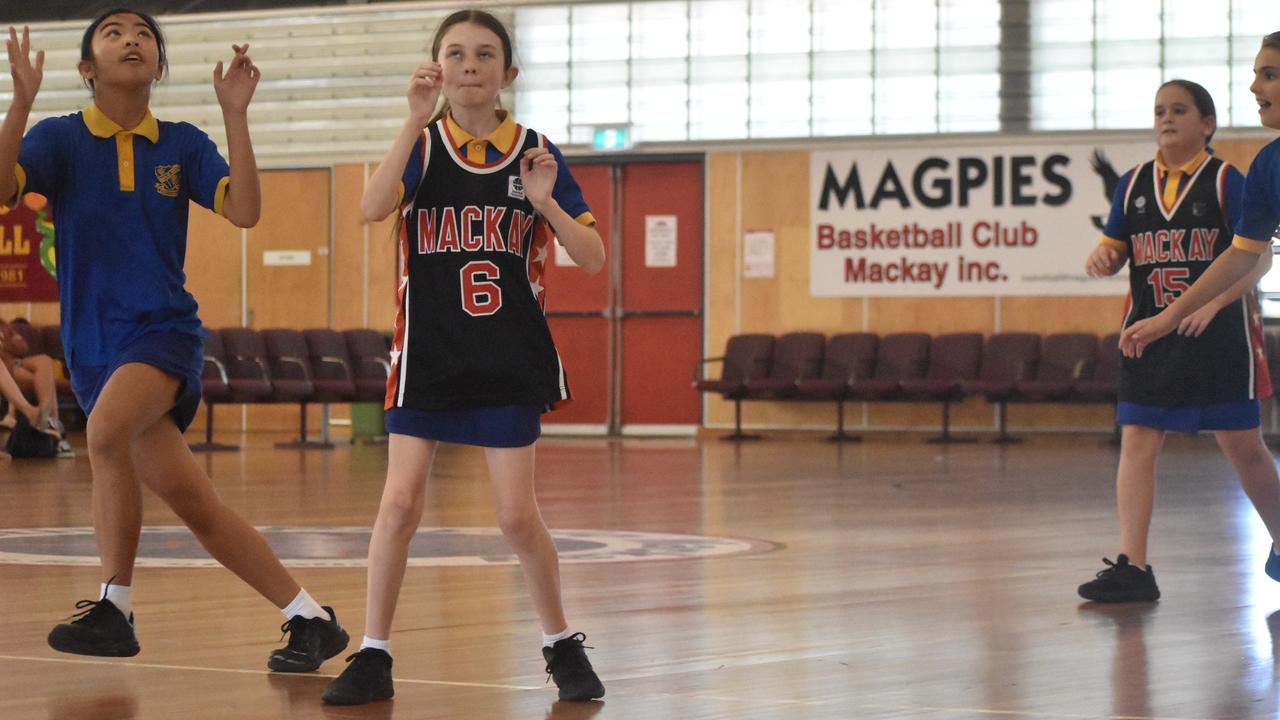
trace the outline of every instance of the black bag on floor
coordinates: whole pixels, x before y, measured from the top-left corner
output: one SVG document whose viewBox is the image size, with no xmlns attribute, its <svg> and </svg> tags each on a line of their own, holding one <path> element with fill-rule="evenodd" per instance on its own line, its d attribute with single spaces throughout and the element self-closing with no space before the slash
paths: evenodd
<svg viewBox="0 0 1280 720">
<path fill-rule="evenodd" d="M 34 428 L 23 414 L 18 413 L 16 419 L 16 425 L 11 431 L 4 449 L 14 458 L 56 458 L 58 438 L 51 434 L 43 432 Z"/>
</svg>

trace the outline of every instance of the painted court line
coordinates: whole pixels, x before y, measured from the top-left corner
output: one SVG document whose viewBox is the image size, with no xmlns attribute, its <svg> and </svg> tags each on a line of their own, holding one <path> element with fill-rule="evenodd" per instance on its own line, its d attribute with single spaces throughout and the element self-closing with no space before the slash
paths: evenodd
<svg viewBox="0 0 1280 720">
<path fill-rule="evenodd" d="M 0 660 L 93 665 L 102 665 L 114 667 L 138 667 L 152 669 L 211 672 L 256 675 L 289 676 L 335 678 L 337 674 L 309 673 L 275 673 L 270 671 L 229 668 L 219 668 L 134 662 L 64 658 L 53 658 L 22 656 L 0 655 Z M 538 685 L 532 686 L 411 679 L 395 677 L 396 683 L 511 690 L 540 690 L 544 686 Z"/>
</svg>

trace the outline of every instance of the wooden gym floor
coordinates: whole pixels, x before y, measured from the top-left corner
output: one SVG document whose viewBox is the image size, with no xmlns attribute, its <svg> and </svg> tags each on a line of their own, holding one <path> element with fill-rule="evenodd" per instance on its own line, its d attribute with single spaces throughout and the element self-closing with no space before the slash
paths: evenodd
<svg viewBox="0 0 1280 720">
<path fill-rule="evenodd" d="M 95 554 L 84 533 L 31 530 L 89 526 L 89 460 L 0 461 L 0 718 L 7 720 L 342 718 L 787 719 L 1262 718 L 1280 713 L 1280 586 L 1261 573 L 1268 540 L 1224 461 L 1208 438 L 1174 438 L 1163 457 L 1151 556 L 1165 599 L 1151 606 L 1093 607 L 1078 600 L 1074 590 L 1116 553 L 1112 487 L 1117 451 L 1098 436 L 1039 436 L 1019 446 L 929 446 L 916 437 L 877 436 L 864 444 L 836 447 L 811 436 L 778 436 L 739 446 L 709 436 L 698 440 L 542 440 L 538 450 L 542 510 L 553 532 L 580 530 L 574 547 L 607 547 L 599 562 L 564 562 L 561 570 L 571 628 L 585 632 L 608 693 L 603 703 L 558 703 L 544 680 L 537 625 L 518 572 L 482 529 L 493 525 L 489 490 L 478 450 L 446 447 L 438 458 L 423 528 L 463 528 L 423 540 L 424 565 L 409 568 L 392 640 L 397 694 L 393 701 L 359 708 L 327 708 L 318 699 L 326 682 L 343 667 L 341 655 L 306 677 L 269 674 L 264 660 L 279 641 L 280 615 L 224 569 L 142 566 L 134 579 L 141 655 L 123 661 L 60 655 L 44 644 L 48 629 L 98 588 L 97 568 L 66 563 L 68 554 Z M 372 524 L 385 468 L 385 448 L 284 451 L 255 435 L 243 451 L 204 459 L 224 497 L 255 525 L 275 527 L 274 543 L 295 527 L 318 528 L 288 550 L 317 560 L 294 571 L 321 603 L 334 605 L 357 643 L 363 626 L 364 572 L 347 536 Z M 149 543 L 149 555 L 184 557 L 190 543 L 173 531 Z M 178 524 L 167 509 L 148 497 L 145 519 L 148 528 Z"/>
</svg>

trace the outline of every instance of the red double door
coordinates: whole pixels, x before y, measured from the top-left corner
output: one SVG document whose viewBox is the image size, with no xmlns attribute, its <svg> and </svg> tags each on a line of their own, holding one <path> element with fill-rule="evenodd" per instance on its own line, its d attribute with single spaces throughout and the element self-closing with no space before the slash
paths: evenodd
<svg viewBox="0 0 1280 720">
<path fill-rule="evenodd" d="M 606 162 L 570 161 L 570 166 L 598 223 L 597 228 L 605 244 L 607 263 L 600 273 L 590 276 L 571 266 L 563 252 L 548 261 L 547 317 L 569 379 L 573 401 L 543 417 L 548 430 L 635 435 L 693 433 L 701 422 L 701 400 L 691 381 L 702 351 L 704 252 L 704 179 L 702 159 L 664 161 Z"/>
</svg>

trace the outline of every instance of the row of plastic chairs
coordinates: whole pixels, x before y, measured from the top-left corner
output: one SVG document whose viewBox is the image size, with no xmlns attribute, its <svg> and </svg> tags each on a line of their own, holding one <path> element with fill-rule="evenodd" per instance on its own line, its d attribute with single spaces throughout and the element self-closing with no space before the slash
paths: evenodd
<svg viewBox="0 0 1280 720">
<path fill-rule="evenodd" d="M 217 404 L 264 403 L 298 404 L 300 408 L 299 440 L 277 445 L 281 447 L 332 447 L 327 441 L 310 441 L 307 435 L 307 405 L 314 403 L 383 402 L 390 370 L 388 341 L 384 335 L 372 329 L 338 330 L 230 327 L 210 331 L 205 343 L 205 361 L 203 389 L 207 415 L 205 442 L 192 447 L 197 450 L 221 450 L 235 447 L 213 443 L 213 406 Z"/>
<path fill-rule="evenodd" d="M 703 359 L 695 372 L 694 385 L 701 392 L 716 393 L 735 403 L 735 427 L 728 439 L 754 439 L 741 430 L 741 404 L 747 400 L 835 401 L 837 408 L 837 431 L 832 440 L 848 441 L 861 439 L 844 431 L 845 402 L 933 401 L 942 403 L 942 431 L 932 442 L 972 441 L 951 435 L 949 424 L 951 403 L 978 395 L 999 406 L 999 442 L 1017 441 L 1007 431 L 1008 402 L 1115 402 L 1121 361 L 1117 333 L 1102 337 L 1085 333 L 1060 333 L 1043 336 L 1021 332 L 997 333 L 985 338 L 979 333 L 952 333 L 933 336 L 923 333 L 843 333 L 827 337 L 817 332 L 795 332 L 775 337 L 766 333 L 730 336 L 723 356 Z M 705 369 L 714 362 L 722 365 L 719 378 L 706 378 Z"/>
<path fill-rule="evenodd" d="M 257 329 L 234 327 L 207 331 L 203 375 L 203 396 L 206 406 L 206 441 L 192 446 L 194 450 L 237 449 L 213 442 L 213 405 L 236 403 L 283 403 L 300 405 L 300 439 L 282 446 L 332 446 L 326 442 L 308 441 L 306 406 L 313 403 L 384 402 L 389 371 L 389 342 L 382 333 L 371 329 L 332 330 L 328 329 Z M 32 325 L 20 320 L 11 324 L 26 339 L 30 354 L 46 354 L 64 363 L 65 359 L 58 325 Z M 58 384 L 60 410 L 68 414 L 81 412 L 68 383 L 64 380 Z"/>
</svg>

